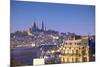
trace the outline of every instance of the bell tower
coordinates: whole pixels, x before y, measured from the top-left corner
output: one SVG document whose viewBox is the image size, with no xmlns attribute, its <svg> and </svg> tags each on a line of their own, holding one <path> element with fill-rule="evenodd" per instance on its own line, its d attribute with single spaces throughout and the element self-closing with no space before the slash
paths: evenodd
<svg viewBox="0 0 100 67">
<path fill-rule="evenodd" d="M 44 21 L 42 19 L 42 26 L 41 28 L 44 32 Z"/>
</svg>

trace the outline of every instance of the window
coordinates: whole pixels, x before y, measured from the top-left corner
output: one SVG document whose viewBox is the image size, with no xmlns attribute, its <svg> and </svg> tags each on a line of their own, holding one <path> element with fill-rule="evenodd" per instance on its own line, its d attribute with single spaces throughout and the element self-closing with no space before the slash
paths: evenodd
<svg viewBox="0 0 100 67">
<path fill-rule="evenodd" d="M 81 43 L 77 43 L 77 45 L 81 45 Z"/>
<path fill-rule="evenodd" d="M 78 43 L 78 45 L 81 45 L 81 43 Z"/>
<path fill-rule="evenodd" d="M 72 45 L 72 43 L 69 44 Z"/>
<path fill-rule="evenodd" d="M 84 43 L 84 45 L 87 45 L 87 43 Z"/>
<path fill-rule="evenodd" d="M 85 55 L 85 51 L 86 50 L 82 51 L 82 54 Z"/>
<path fill-rule="evenodd" d="M 67 58 L 67 62 L 69 62 L 69 58 Z"/>
<path fill-rule="evenodd" d="M 78 50 L 76 50 L 76 55 L 78 55 Z"/>
<path fill-rule="evenodd" d="M 63 62 L 65 62 L 65 59 L 63 57 Z"/>
<path fill-rule="evenodd" d="M 72 58 L 72 62 L 74 62 L 74 58 Z"/>
<path fill-rule="evenodd" d="M 86 62 L 87 60 L 87 58 L 83 58 L 83 62 Z"/>
<path fill-rule="evenodd" d="M 76 62 L 79 62 L 78 58 L 76 58 Z"/>
<path fill-rule="evenodd" d="M 72 50 L 72 54 L 74 54 L 74 50 Z"/>
</svg>

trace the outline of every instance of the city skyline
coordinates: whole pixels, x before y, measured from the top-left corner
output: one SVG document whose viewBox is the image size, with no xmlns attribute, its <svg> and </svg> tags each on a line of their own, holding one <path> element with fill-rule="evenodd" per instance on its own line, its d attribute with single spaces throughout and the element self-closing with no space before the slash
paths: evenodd
<svg viewBox="0 0 100 67">
<path fill-rule="evenodd" d="M 17 30 L 27 30 L 31 25 L 33 21 L 34 23 L 34 20 L 40 29 L 41 27 L 42 20 L 43 20 L 45 25 L 47 29 L 50 29 L 55 30 L 61 32 L 75 32 L 77 34 L 87 35 L 89 33 L 95 34 L 95 8 L 94 6 L 84 5 L 79 5 L 63 4 L 43 3 L 35 2 L 31 2 L 15 1 L 11 1 L 11 32 L 15 32 Z"/>
</svg>

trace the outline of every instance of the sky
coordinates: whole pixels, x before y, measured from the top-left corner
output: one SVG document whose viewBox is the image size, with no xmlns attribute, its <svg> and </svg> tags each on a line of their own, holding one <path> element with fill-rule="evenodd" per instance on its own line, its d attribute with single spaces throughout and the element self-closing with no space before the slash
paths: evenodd
<svg viewBox="0 0 100 67">
<path fill-rule="evenodd" d="M 85 5 L 63 4 L 46 3 L 36 2 L 32 2 L 16 1 L 11 1 L 11 23 L 10 21 L 11 25 L 11 32 L 14 32 L 18 30 L 28 30 L 29 26 L 30 28 L 34 20 L 40 29 L 41 27 L 42 20 L 43 20 L 46 27 L 48 29 L 56 30 L 56 31 L 68 33 L 66 32 L 73 32 L 77 34 L 86 35 L 90 34 L 88 33 L 95 34 L 95 6 Z"/>
</svg>

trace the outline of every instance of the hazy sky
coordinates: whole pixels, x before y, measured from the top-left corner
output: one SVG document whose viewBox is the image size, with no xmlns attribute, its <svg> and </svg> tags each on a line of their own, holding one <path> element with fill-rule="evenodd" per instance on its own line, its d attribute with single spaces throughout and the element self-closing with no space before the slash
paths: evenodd
<svg viewBox="0 0 100 67">
<path fill-rule="evenodd" d="M 77 34 L 88 35 L 86 34 L 90 33 L 94 34 L 95 28 L 95 8 L 94 6 L 80 5 L 63 4 L 55 4 L 47 3 L 31 2 L 16 1 L 12 1 L 11 4 L 11 32 L 15 32 L 17 30 L 26 30 L 31 26 L 32 22 L 34 22 L 35 21 L 37 25 L 41 28 L 41 23 L 43 19 L 47 29 L 51 29 L 56 30 L 62 32 L 75 32 Z"/>
</svg>

